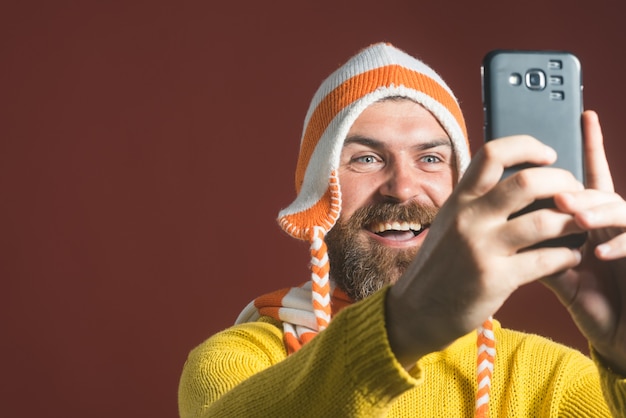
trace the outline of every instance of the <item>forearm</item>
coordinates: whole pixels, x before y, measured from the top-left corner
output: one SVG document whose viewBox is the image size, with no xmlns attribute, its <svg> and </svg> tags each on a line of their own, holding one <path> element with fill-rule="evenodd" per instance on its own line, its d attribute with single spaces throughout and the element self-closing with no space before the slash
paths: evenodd
<svg viewBox="0 0 626 418">
<path fill-rule="evenodd" d="M 248 335 L 238 352 L 230 352 L 227 357 L 219 348 L 219 342 L 210 342 L 216 345 L 202 356 L 213 356 L 213 360 L 205 357 L 206 367 L 197 367 L 197 360 L 190 360 L 184 370 L 179 397 L 182 416 L 244 416 L 251 417 L 282 416 L 347 416 L 357 414 L 364 416 L 376 416 L 384 413 L 396 397 L 417 384 L 417 380 L 413 378 L 400 367 L 389 348 L 384 327 L 384 295 L 380 294 L 346 309 L 332 321 L 330 326 L 295 354 L 280 362 L 275 359 L 276 344 L 282 344 L 277 334 L 260 344 L 252 344 L 256 336 Z M 218 338 L 229 338 L 226 334 Z"/>
</svg>

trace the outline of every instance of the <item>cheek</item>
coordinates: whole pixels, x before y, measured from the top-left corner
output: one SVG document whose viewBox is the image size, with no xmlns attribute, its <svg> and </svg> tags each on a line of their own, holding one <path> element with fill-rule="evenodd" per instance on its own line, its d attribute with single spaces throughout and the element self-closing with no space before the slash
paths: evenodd
<svg viewBox="0 0 626 418">
<path fill-rule="evenodd" d="M 367 180 L 357 181 L 348 181 L 340 182 L 341 198 L 341 209 L 342 207 L 341 215 L 344 219 L 348 219 L 355 211 L 367 203 L 372 193 L 372 188 L 367 186 Z"/>
<path fill-rule="evenodd" d="M 363 207 L 374 203 L 378 200 L 377 194 L 385 179 L 382 171 L 370 173 L 355 173 L 347 170 L 339 173 L 339 181 L 342 201 L 341 206 L 342 207 L 341 216 L 345 219 L 349 219 L 354 212 Z"/>
<path fill-rule="evenodd" d="M 456 183 L 452 175 L 447 173 L 446 175 L 438 176 L 423 184 L 423 188 L 425 192 L 430 198 L 437 207 L 441 207 L 450 195 Z"/>
</svg>

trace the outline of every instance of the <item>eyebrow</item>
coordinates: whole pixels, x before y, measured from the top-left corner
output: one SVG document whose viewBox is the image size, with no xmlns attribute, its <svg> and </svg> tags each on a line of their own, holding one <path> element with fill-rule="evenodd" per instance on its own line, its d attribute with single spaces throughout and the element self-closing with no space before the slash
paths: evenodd
<svg viewBox="0 0 626 418">
<path fill-rule="evenodd" d="M 373 148 L 380 149 L 385 147 L 385 143 L 379 140 L 359 135 L 352 135 L 354 136 L 347 137 L 344 142 L 344 147 L 351 144 L 358 144 L 366 146 Z M 441 146 L 446 146 L 452 148 L 452 144 L 450 139 L 446 137 L 441 138 L 436 138 L 416 145 L 417 150 L 426 150 L 434 148 Z"/>
</svg>

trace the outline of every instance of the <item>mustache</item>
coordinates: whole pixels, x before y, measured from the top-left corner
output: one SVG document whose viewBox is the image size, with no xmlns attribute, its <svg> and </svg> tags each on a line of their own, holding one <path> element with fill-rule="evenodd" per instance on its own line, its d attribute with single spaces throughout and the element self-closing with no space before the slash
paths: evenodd
<svg viewBox="0 0 626 418">
<path fill-rule="evenodd" d="M 424 226 L 428 226 L 432 224 L 440 208 L 430 205 L 422 205 L 415 202 L 405 203 L 401 204 L 385 202 L 381 202 L 357 209 L 348 221 L 348 224 L 355 226 L 368 226 L 382 222 L 407 222 L 409 223 L 416 222 Z"/>
</svg>

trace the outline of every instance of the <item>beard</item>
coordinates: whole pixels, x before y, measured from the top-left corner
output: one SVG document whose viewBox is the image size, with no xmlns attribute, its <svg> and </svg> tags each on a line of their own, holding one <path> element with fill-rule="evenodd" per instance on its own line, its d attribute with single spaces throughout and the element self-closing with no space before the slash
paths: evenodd
<svg viewBox="0 0 626 418">
<path fill-rule="evenodd" d="M 421 206 L 414 202 L 409 204 L 402 204 L 382 203 L 364 207 L 359 209 L 348 219 L 344 221 L 340 218 L 337 223 L 328 233 L 325 239 L 327 245 L 330 265 L 330 275 L 336 284 L 354 301 L 359 301 L 373 294 L 388 284 L 395 283 L 408 267 L 418 251 L 418 247 L 403 249 L 387 247 L 372 239 L 363 236 L 360 232 L 377 223 L 393 221 L 404 222 L 418 222 L 424 227 L 430 226 L 439 208 L 428 206 Z"/>
</svg>

